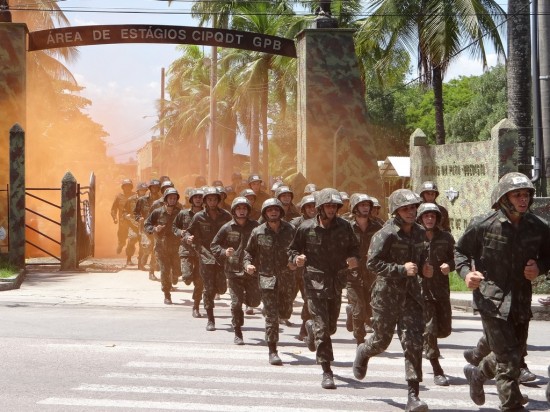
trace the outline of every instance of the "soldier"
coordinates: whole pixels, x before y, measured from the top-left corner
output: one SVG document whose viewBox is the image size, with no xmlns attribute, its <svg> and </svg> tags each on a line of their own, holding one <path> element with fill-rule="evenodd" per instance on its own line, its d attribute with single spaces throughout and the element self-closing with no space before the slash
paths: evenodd
<svg viewBox="0 0 550 412">
<path fill-rule="evenodd" d="M 437 205 L 441 213 L 440 228 L 445 231 L 449 232 L 451 231 L 450 226 L 449 215 L 447 209 L 441 205 L 437 204 L 436 200 L 439 195 L 438 187 L 433 181 L 427 181 L 422 183 L 419 194 L 423 201 L 423 203 L 433 203 Z"/>
<path fill-rule="evenodd" d="M 416 221 L 417 206 L 422 202 L 420 197 L 408 189 L 398 189 L 389 196 L 389 205 L 392 218 L 373 236 L 368 252 L 367 268 L 377 276 L 373 288 L 371 300 L 373 315 L 373 334 L 363 343 L 358 345 L 353 366 L 354 377 L 360 380 L 366 376 L 368 360 L 384 351 L 390 344 L 396 327 L 405 357 L 405 369 L 408 386 L 408 399 L 405 411 L 428 411 L 427 405 L 419 399 L 419 384 L 422 380 L 422 358 L 424 325 L 423 316 L 423 302 L 419 276 L 421 269 L 425 277 L 431 277 L 428 266 L 423 264 L 425 260 L 425 230 Z"/>
<path fill-rule="evenodd" d="M 231 204 L 235 197 L 237 197 L 236 191 L 235 190 L 233 186 L 227 186 L 225 187 L 225 191 L 227 198 L 227 202 Z"/>
<path fill-rule="evenodd" d="M 256 201 L 258 206 L 261 207 L 264 201 L 270 197 L 266 193 L 261 190 L 263 181 L 259 174 L 253 174 L 248 177 L 248 184 L 249 188 L 253 190 L 256 196 Z"/>
<path fill-rule="evenodd" d="M 231 208 L 231 204 L 229 204 L 226 202 L 227 198 L 227 194 L 224 186 L 215 186 L 216 190 L 220 193 L 222 199 L 220 204 L 219 207 L 229 212 L 230 212 Z"/>
<path fill-rule="evenodd" d="M 144 196 L 148 189 L 147 184 L 142 182 L 137 185 L 136 193 L 128 198 L 125 205 L 123 218 L 128 222 L 128 237 L 126 249 L 126 254 L 127 258 L 126 265 L 133 265 L 132 258 L 135 252 L 136 246 L 140 239 L 141 235 L 141 229 L 139 221 L 135 217 L 135 209 L 139 199 Z M 139 265 L 142 254 L 141 242 L 138 255 L 138 265 Z"/>
<path fill-rule="evenodd" d="M 336 331 L 341 305 L 342 289 L 346 283 L 341 279 L 342 273 L 345 277 L 346 269 L 353 270 L 358 267 L 359 246 L 349 222 L 337 216 L 337 210 L 343 206 L 343 202 L 338 191 L 331 188 L 325 188 L 315 194 L 316 217 L 305 221 L 297 228 L 295 236 L 289 248 L 289 261 L 299 267 L 305 267 L 304 275 L 304 281 L 309 311 L 312 319 L 306 322 L 307 337 L 304 339 L 310 351 L 316 351 L 316 361 L 322 365 L 323 375 L 321 386 L 325 389 L 336 389 L 330 364 L 334 359 L 331 337 Z"/>
<path fill-rule="evenodd" d="M 192 315 L 195 319 L 203 317 L 199 311 L 199 307 L 203 291 L 203 283 L 199 269 L 198 253 L 193 247 L 183 240 L 179 246 L 179 253 L 181 266 L 182 278 L 185 284 L 190 285 L 192 281 L 194 285 L 192 296 L 193 302 Z M 173 222 L 173 233 L 179 238 L 183 239 L 185 234 L 191 223 L 192 217 L 203 209 L 203 190 L 194 188 L 188 192 L 188 202 L 190 207 L 180 211 Z"/>
<path fill-rule="evenodd" d="M 161 276 L 161 289 L 164 294 L 164 304 L 172 305 L 171 294 L 171 280 L 176 279 L 181 275 L 179 255 L 178 250 L 180 239 L 174 235 L 172 230 L 173 222 L 181 209 L 178 207 L 179 193 L 175 188 L 168 188 L 164 194 L 164 205 L 157 209 L 153 210 L 145 222 L 144 228 L 147 233 L 155 235 L 155 244 L 154 248 L 156 257 L 156 261 L 159 267 Z"/>
<path fill-rule="evenodd" d="M 275 198 L 279 200 L 282 203 L 284 211 L 285 211 L 284 218 L 285 221 L 289 222 L 293 219 L 300 216 L 300 214 L 295 206 L 292 202 L 294 198 L 294 193 L 288 186 L 280 185 L 275 192 Z"/>
<path fill-rule="evenodd" d="M 304 268 L 302 266 L 295 271 L 296 276 L 295 277 L 296 285 L 294 299 L 297 297 L 298 291 L 300 291 L 303 302 L 301 313 L 301 318 L 302 322 L 298 336 L 296 337 L 302 342 L 307 335 L 306 326 L 306 322 L 311 319 L 307 305 L 307 299 L 304 286 L 303 275 Z M 304 221 L 314 218 L 317 213 L 315 206 L 315 200 L 312 194 L 303 196 L 299 204 L 301 215 L 291 220 L 291 224 L 297 229 Z"/>
<path fill-rule="evenodd" d="M 454 237 L 448 232 L 442 231 L 439 224 L 441 213 L 437 205 L 433 203 L 422 203 L 418 209 L 417 220 L 425 229 L 428 242 L 428 252 L 427 263 L 433 267 L 433 277 L 422 279 L 422 292 L 424 299 L 424 318 L 425 322 L 424 341 L 424 347 L 425 357 L 430 361 L 433 371 L 434 383 L 439 386 L 449 386 L 448 381 L 439 362 L 440 352 L 438 345 L 438 339 L 445 338 L 451 334 L 452 328 L 452 312 L 450 300 L 449 273 L 454 270 Z"/>
<path fill-rule="evenodd" d="M 349 208 L 350 202 L 350 198 L 347 192 L 340 192 L 340 196 L 341 196 L 343 202 L 343 206 L 339 209 L 339 216 L 345 215 L 346 214 L 350 212 Z"/>
<path fill-rule="evenodd" d="M 373 207 L 371 213 L 371 218 L 376 221 L 381 225 L 383 226 L 385 222 L 380 216 L 381 206 L 377 198 L 371 196 L 371 200 L 373 201 Z"/>
<path fill-rule="evenodd" d="M 252 209 L 251 213 L 249 217 L 252 220 L 258 220 L 261 218 L 261 214 L 260 210 L 256 207 L 255 206 L 257 198 L 257 197 L 253 190 L 249 188 L 250 189 L 244 189 L 240 194 L 240 196 L 246 197 L 251 205 Z"/>
<path fill-rule="evenodd" d="M 134 211 L 135 220 L 139 222 L 141 235 L 140 238 L 140 251 L 143 250 L 141 258 L 138 262 L 138 269 L 145 270 L 145 265 L 147 262 L 149 254 L 151 256 L 149 270 L 149 279 L 156 281 L 160 280 L 154 275 L 155 265 L 155 260 L 153 250 L 154 237 L 146 233 L 143 228 L 145 219 L 149 216 L 153 203 L 161 197 L 160 188 L 160 180 L 152 179 L 148 185 L 149 193 L 138 199 Z"/>
<path fill-rule="evenodd" d="M 272 197 L 276 198 L 276 192 L 279 187 L 284 185 L 284 184 L 282 180 L 276 179 L 278 180 L 275 180 L 271 188 L 271 193 Z"/>
<path fill-rule="evenodd" d="M 232 174 L 231 181 L 231 185 L 233 188 L 236 194 L 238 194 L 242 192 L 242 190 L 246 189 L 246 185 L 243 182 L 242 174 L 239 172 L 235 172 Z"/>
<path fill-rule="evenodd" d="M 113 202 L 111 209 L 111 214 L 114 224 L 118 224 L 117 237 L 118 241 L 117 250 L 117 254 L 121 253 L 126 244 L 128 236 L 129 223 L 124 217 L 125 204 L 129 197 L 132 196 L 133 187 L 133 183 L 131 179 L 124 179 L 121 184 L 122 193 L 117 194 Z"/>
<path fill-rule="evenodd" d="M 263 203 L 261 212 L 265 222 L 253 230 L 246 248 L 244 267 L 249 275 L 258 274 L 265 319 L 266 331 L 265 335 L 269 350 L 269 364 L 274 365 L 282 365 L 282 361 L 278 355 L 277 346 L 279 339 L 279 319 L 288 319 L 292 313 L 294 294 L 294 271 L 297 267 L 292 263 L 288 263 L 287 249 L 294 235 L 294 227 L 281 219 L 284 217 L 284 210 L 281 202 L 276 199 L 270 198 Z"/>
<path fill-rule="evenodd" d="M 199 256 L 200 273 L 202 278 L 204 287 L 203 292 L 203 304 L 207 314 L 207 319 L 206 331 L 215 331 L 214 306 L 214 298 L 217 293 L 222 294 L 226 292 L 227 288 L 227 282 L 223 270 L 219 265 L 211 250 L 211 243 L 214 237 L 222 226 L 227 222 L 231 220 L 231 214 L 218 206 L 221 201 L 221 196 L 215 187 L 206 187 L 203 191 L 203 199 L 204 209 L 198 212 L 193 216 L 190 226 L 184 235 L 184 239 L 189 245 L 193 245 L 198 250 Z"/>
<path fill-rule="evenodd" d="M 203 176 L 197 176 L 195 180 L 194 188 L 201 188 L 208 185 L 205 177 Z"/>
<path fill-rule="evenodd" d="M 353 193 L 350 199 L 350 205 L 352 217 L 350 223 L 359 243 L 359 253 L 360 259 L 358 269 L 348 273 L 346 286 L 349 305 L 346 306 L 346 326 L 348 331 L 352 332 L 357 344 L 364 343 L 366 334 L 366 324 L 372 329 L 372 310 L 370 305 L 371 299 L 371 290 L 376 276 L 366 268 L 367 254 L 373 235 L 383 226 L 370 218 L 370 212 L 374 203 L 368 195 L 359 193 Z"/>
<path fill-rule="evenodd" d="M 317 188 L 315 184 L 313 183 L 307 183 L 304 189 L 304 195 L 313 195 L 317 190 Z"/>
<path fill-rule="evenodd" d="M 247 307 L 257 307 L 260 303 L 260 292 L 257 274 L 245 274 L 243 263 L 246 245 L 253 229 L 258 226 L 258 222 L 248 219 L 251 208 L 250 204 L 245 197 L 236 197 L 233 202 L 230 209 L 233 219 L 222 226 L 211 243 L 212 252 L 223 266 L 225 275 L 227 279 L 231 300 L 232 325 L 234 329 L 234 344 L 239 345 L 244 345 L 242 330 L 244 320 L 243 303 L 246 303 Z"/>
<path fill-rule="evenodd" d="M 455 248 L 455 259 L 456 269 L 473 293 L 474 310 L 479 312 L 491 353 L 482 359 L 478 367 L 468 364 L 463 369 L 470 386 L 470 396 L 476 405 L 483 405 L 485 401 L 483 385 L 486 379 L 495 379 L 502 410 L 521 410 L 524 399 L 520 393 L 518 379 L 520 375 L 521 358 L 525 350 L 531 313 L 532 281 L 540 274 L 550 270 L 550 230 L 547 223 L 530 212 L 529 208 L 532 204 L 535 191 L 530 179 L 522 173 L 513 172 L 505 175 L 500 179 L 491 196 L 492 212 L 473 218 Z"/>
</svg>

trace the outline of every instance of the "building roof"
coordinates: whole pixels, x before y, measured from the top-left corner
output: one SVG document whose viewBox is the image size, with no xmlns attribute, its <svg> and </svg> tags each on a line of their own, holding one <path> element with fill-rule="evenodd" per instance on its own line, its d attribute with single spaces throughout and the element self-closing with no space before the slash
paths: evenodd
<svg viewBox="0 0 550 412">
<path fill-rule="evenodd" d="M 379 167 L 380 174 L 382 178 L 395 177 L 406 178 L 410 178 L 410 157 L 388 156 Z"/>
</svg>

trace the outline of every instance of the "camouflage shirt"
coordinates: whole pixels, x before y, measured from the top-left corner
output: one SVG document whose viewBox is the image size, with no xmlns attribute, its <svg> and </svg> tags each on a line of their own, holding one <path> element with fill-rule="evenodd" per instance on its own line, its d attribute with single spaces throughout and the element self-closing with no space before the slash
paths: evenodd
<svg viewBox="0 0 550 412">
<path fill-rule="evenodd" d="M 223 209 L 218 208 L 218 213 L 215 219 L 212 219 L 206 210 L 203 210 L 195 214 L 192 219 L 189 227 L 184 235 L 184 242 L 190 234 L 195 237 L 193 243 L 197 249 L 200 257 L 203 264 L 217 264 L 216 260 L 210 248 L 212 241 L 219 230 L 223 225 L 232 219 L 231 214 Z"/>
<path fill-rule="evenodd" d="M 499 210 L 473 218 L 466 230 L 455 246 L 455 262 L 457 271 L 464 280 L 468 273 L 474 270 L 482 273 L 484 277 L 479 287 L 473 291 L 473 308 L 487 315 L 507 320 L 512 311 L 517 321 L 528 321 L 532 315 L 531 310 L 532 286 L 530 281 L 523 276 L 524 268 L 529 259 L 535 259 L 542 275 L 550 269 L 550 230 L 546 221 L 529 212 L 522 217 L 517 227 L 513 226 L 503 211 Z"/>
<path fill-rule="evenodd" d="M 295 230 L 291 224 L 281 220 L 281 224 L 278 232 L 273 231 L 266 222 L 256 227 L 252 232 L 245 250 L 244 267 L 250 264 L 255 266 L 258 274 L 265 277 L 272 277 L 280 274 L 289 272 L 287 250 L 294 236 Z"/>
<path fill-rule="evenodd" d="M 174 209 L 170 215 L 167 211 L 166 206 L 161 207 L 153 210 L 144 223 L 144 229 L 146 233 L 155 236 L 155 250 L 162 252 L 166 252 L 177 251 L 180 243 L 181 239 L 175 236 L 172 230 L 173 222 L 180 210 L 177 206 Z M 155 226 L 164 224 L 164 228 L 158 233 L 154 231 Z"/>
<path fill-rule="evenodd" d="M 243 227 L 233 219 L 221 227 L 211 243 L 211 248 L 212 252 L 219 262 L 224 268 L 224 272 L 228 278 L 244 275 L 244 261 L 245 249 L 253 229 L 260 224 L 256 221 L 248 219 Z M 235 251 L 232 257 L 225 256 L 226 248 L 232 247 Z"/>
<path fill-rule="evenodd" d="M 420 285 L 421 269 L 426 259 L 426 237 L 424 228 L 418 224 L 414 223 L 409 234 L 405 233 L 395 218 L 390 218 L 380 230 L 374 234 L 369 247 L 368 253 L 367 268 L 377 276 L 375 289 L 386 288 L 384 287 L 403 289 L 422 305 L 423 302 Z M 417 276 L 407 276 L 404 264 L 408 262 L 416 263 L 420 272 Z"/>
<path fill-rule="evenodd" d="M 146 219 L 149 215 L 152 209 L 153 202 L 158 199 L 152 197 L 150 193 L 149 193 L 139 198 L 134 209 L 135 219 L 138 220 L 142 218 Z"/>
<path fill-rule="evenodd" d="M 442 273 L 440 267 L 444 263 L 448 263 L 451 272 L 455 269 L 454 258 L 454 247 L 455 241 L 452 235 L 448 232 L 436 228 L 431 241 L 427 240 L 427 262 L 434 267 L 433 278 L 423 278 L 422 283 L 422 289 L 423 295 L 426 300 L 434 300 L 449 299 L 450 294 L 449 281 L 449 276 Z"/>
<path fill-rule="evenodd" d="M 367 276 L 367 256 L 369 247 L 373 236 L 376 232 L 383 227 L 376 221 L 369 218 L 368 222 L 368 226 L 364 232 L 362 230 L 354 219 L 350 220 L 351 225 L 354 233 L 359 243 L 359 254 L 360 258 L 359 263 L 359 271 L 363 277 Z"/>
<path fill-rule="evenodd" d="M 123 193 L 119 193 L 115 198 L 112 205 L 111 210 L 111 216 L 113 219 L 117 219 L 120 221 L 124 216 L 125 206 L 128 199 L 131 195 L 126 195 Z"/>
<path fill-rule="evenodd" d="M 195 214 L 190 207 L 180 211 L 176 217 L 173 223 L 172 229 L 175 236 L 182 238 L 186 231 L 189 227 L 191 223 L 192 219 Z M 198 255 L 192 245 L 187 244 L 187 242 L 181 242 L 179 249 L 179 253 L 180 257 L 195 256 Z"/>
<path fill-rule="evenodd" d="M 345 284 L 339 278 L 339 272 L 347 268 L 346 258 L 354 257 L 359 260 L 359 244 L 349 222 L 339 217 L 335 217 L 328 228 L 322 227 L 319 223 L 319 217 L 304 221 L 297 229 L 295 236 L 289 248 L 289 260 L 294 263 L 298 255 L 304 254 L 306 258 L 304 277 L 304 283 L 308 296 L 319 298 L 335 298 Z"/>
</svg>

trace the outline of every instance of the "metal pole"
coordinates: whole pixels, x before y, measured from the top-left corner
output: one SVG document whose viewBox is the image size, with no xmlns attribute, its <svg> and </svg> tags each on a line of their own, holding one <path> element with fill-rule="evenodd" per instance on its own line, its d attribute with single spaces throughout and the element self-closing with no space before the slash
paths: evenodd
<svg viewBox="0 0 550 412">
<path fill-rule="evenodd" d="M 550 37 L 550 3 L 548 0 L 538 1 L 538 26 L 539 48 L 539 70 L 541 125 L 543 151 L 542 178 L 543 196 L 548 196 L 548 189 L 550 177 L 550 50 L 548 40 Z"/>
</svg>

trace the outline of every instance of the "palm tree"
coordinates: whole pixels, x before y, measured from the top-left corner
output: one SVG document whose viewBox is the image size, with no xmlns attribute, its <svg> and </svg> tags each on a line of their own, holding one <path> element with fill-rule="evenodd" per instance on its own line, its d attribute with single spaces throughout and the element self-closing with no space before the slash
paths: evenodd
<svg viewBox="0 0 550 412">
<path fill-rule="evenodd" d="M 485 46 L 486 37 L 499 55 L 504 56 L 504 48 L 498 32 L 499 25 L 504 19 L 504 12 L 495 0 L 406 0 L 371 0 L 367 11 L 372 15 L 362 22 L 356 41 L 363 50 L 375 47 L 393 53 L 397 50 L 405 50 L 417 60 L 419 73 L 424 84 L 434 87 L 434 107 L 436 114 L 437 133 L 436 140 L 437 144 L 443 144 L 445 139 L 443 112 L 442 80 L 453 58 L 457 56 L 467 42 L 471 42 L 470 53 L 482 61 L 484 68 L 487 68 L 487 54 Z M 385 58 L 393 55 L 388 53 Z"/>
</svg>

